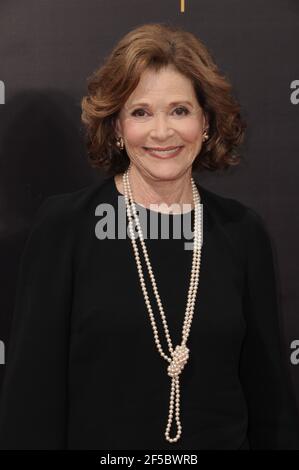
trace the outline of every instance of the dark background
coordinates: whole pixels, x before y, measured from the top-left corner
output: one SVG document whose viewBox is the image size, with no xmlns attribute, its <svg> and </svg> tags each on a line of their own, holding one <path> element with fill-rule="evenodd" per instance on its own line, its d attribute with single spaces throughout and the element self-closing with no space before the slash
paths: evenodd
<svg viewBox="0 0 299 470">
<path fill-rule="evenodd" d="M 224 196 L 232 197 L 253 208 L 262 216 L 272 239 L 282 305 L 282 321 L 287 366 L 290 370 L 295 389 L 299 398 L 299 355 L 291 348 L 291 344 L 299 346 L 299 269 L 298 265 L 299 201 L 299 139 L 298 135 L 299 115 L 299 66 L 298 55 L 299 33 L 299 0 L 185 0 L 185 12 L 180 11 L 180 0 L 25 0 L 0 0 L 0 80 L 5 84 L 5 103 L 0 106 L 0 339 L 8 349 L 11 317 L 14 305 L 16 282 L 20 256 L 36 210 L 48 195 L 73 191 L 101 179 L 103 175 L 90 168 L 87 159 L 80 116 L 80 101 L 86 90 L 86 78 L 100 65 L 117 41 L 132 28 L 147 22 L 167 22 L 179 25 L 192 32 L 204 41 L 222 71 L 232 81 L 235 96 L 241 102 L 243 115 L 248 122 L 248 126 L 241 165 L 226 172 L 201 173 L 196 179 L 205 187 Z M 0 388 L 5 371 L 4 363 L 0 368 Z"/>
</svg>

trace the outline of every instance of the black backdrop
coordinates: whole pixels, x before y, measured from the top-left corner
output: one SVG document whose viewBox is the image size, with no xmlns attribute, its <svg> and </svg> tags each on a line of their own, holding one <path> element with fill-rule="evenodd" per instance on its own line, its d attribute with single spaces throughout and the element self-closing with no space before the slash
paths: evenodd
<svg viewBox="0 0 299 470">
<path fill-rule="evenodd" d="M 146 22 L 168 22 L 179 25 L 197 34 L 206 44 L 223 72 L 230 78 L 248 124 L 242 164 L 226 173 L 204 173 L 198 177 L 204 186 L 222 195 L 235 198 L 255 209 L 264 219 L 272 238 L 282 303 L 282 320 L 285 342 L 285 358 L 291 373 L 295 389 L 299 398 L 299 269 L 298 265 L 299 203 L 299 139 L 298 135 L 299 115 L 299 66 L 297 46 L 299 42 L 299 4 L 297 0 L 142 0 L 25 0 L 0 0 L 0 276 L 1 284 L 0 307 L 0 387 L 5 373 L 5 352 L 8 348 L 11 316 L 13 311 L 17 273 L 21 253 L 36 210 L 48 195 L 73 191 L 101 179 L 102 175 L 88 166 L 83 139 L 83 130 L 80 121 L 80 101 L 86 90 L 86 78 L 101 62 L 118 40 L 131 29 Z"/>
</svg>

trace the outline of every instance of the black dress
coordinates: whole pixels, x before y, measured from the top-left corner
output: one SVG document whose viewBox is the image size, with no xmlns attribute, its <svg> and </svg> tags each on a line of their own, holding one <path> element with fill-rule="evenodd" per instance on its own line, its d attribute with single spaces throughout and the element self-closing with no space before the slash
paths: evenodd
<svg viewBox="0 0 299 470">
<path fill-rule="evenodd" d="M 236 200 L 218 195 L 198 185 L 203 205 L 203 242 L 199 285 L 189 340 L 190 358 L 181 376 L 181 413 L 182 435 L 178 443 L 168 443 L 164 435 L 167 423 L 171 380 L 167 373 L 167 363 L 158 353 L 139 281 L 131 240 L 127 237 L 99 239 L 106 213 L 100 213 L 104 203 L 108 211 L 123 200 L 112 177 L 76 192 L 48 198 L 38 212 L 22 258 L 1 402 L 0 429 L 0 449 L 93 449 L 97 450 L 134 449 L 156 450 L 187 449 L 299 449 L 299 428 L 297 411 L 282 349 L 274 269 L 270 240 L 257 213 Z M 181 238 L 164 239 L 160 237 L 145 240 L 174 346 L 180 344 L 191 271 L 192 249 L 186 248 L 192 241 Z M 168 351 L 157 305 L 143 264 L 149 294 L 164 352 Z M 171 230 L 179 218 L 195 215 L 191 213 L 170 215 Z M 153 211 L 142 208 L 149 220 Z M 173 426 L 170 436 L 174 436 L 177 429 Z M 159 221 L 168 216 L 159 213 Z M 143 259 L 138 239 L 139 255 Z"/>
</svg>

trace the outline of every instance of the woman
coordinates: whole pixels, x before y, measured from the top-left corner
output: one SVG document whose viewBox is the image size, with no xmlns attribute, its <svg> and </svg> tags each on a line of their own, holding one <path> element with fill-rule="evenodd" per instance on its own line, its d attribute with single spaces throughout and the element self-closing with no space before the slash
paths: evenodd
<svg viewBox="0 0 299 470">
<path fill-rule="evenodd" d="M 106 171 L 107 177 L 102 184 L 96 184 L 73 193 L 49 197 L 39 211 L 22 259 L 2 400 L 0 441 L 2 449 L 224 449 L 299 448 L 299 435 L 295 404 L 282 361 L 274 269 L 270 241 L 259 217 L 253 210 L 236 201 L 209 191 L 192 179 L 192 171 L 223 169 L 239 163 L 238 148 L 242 141 L 245 125 L 240 116 L 240 107 L 232 96 L 230 84 L 220 73 L 205 46 L 191 33 L 164 24 L 149 24 L 136 28 L 121 39 L 103 65 L 89 78 L 88 95 L 82 99 L 82 118 L 87 130 L 87 146 L 92 165 Z M 185 227 L 192 222 L 192 237 L 173 237 L 178 221 Z M 147 229 L 162 229 L 158 236 L 144 236 Z M 165 237 L 165 219 L 171 223 L 170 235 Z M 120 218 L 122 203 L 125 208 L 125 219 Z"/>
</svg>

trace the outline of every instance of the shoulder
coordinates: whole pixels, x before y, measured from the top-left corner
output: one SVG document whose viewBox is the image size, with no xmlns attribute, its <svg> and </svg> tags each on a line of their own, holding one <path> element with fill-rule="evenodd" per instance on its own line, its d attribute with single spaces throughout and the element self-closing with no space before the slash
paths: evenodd
<svg viewBox="0 0 299 470">
<path fill-rule="evenodd" d="M 271 254 L 272 250 L 272 244 L 269 229 L 265 220 L 256 210 L 249 206 L 234 198 L 224 196 L 209 190 L 198 184 L 198 188 L 201 193 L 204 212 L 206 211 L 206 217 L 208 230 L 214 229 L 224 237 L 232 250 L 244 264 L 250 255 L 258 256 L 265 256 Z"/>
<path fill-rule="evenodd" d="M 62 228 L 70 225 L 73 229 L 82 224 L 84 220 L 95 208 L 98 203 L 102 201 L 109 202 L 111 195 L 111 179 L 105 179 L 102 181 L 91 184 L 73 192 L 63 193 L 52 195 L 46 198 L 37 211 L 35 215 L 32 228 L 35 229 L 42 226 L 46 228 Z"/>
<path fill-rule="evenodd" d="M 109 199 L 113 193 L 111 183 L 104 181 L 86 186 L 74 192 L 64 193 L 53 195 L 46 198 L 37 211 L 35 215 L 27 236 L 22 255 L 21 265 L 23 269 L 31 278 L 39 265 L 43 266 L 58 262 L 66 265 L 73 255 L 77 242 L 81 240 L 80 235 L 86 221 L 90 214 L 94 213 L 95 208 L 99 201 Z"/>
<path fill-rule="evenodd" d="M 240 201 L 238 199 L 224 196 L 205 188 L 201 185 L 197 184 L 198 188 L 202 195 L 202 199 L 203 205 L 206 205 L 208 211 L 214 221 L 225 226 L 231 226 L 233 225 L 237 227 L 241 230 L 246 230 L 254 231 L 265 230 L 266 223 L 264 219 L 256 210 Z"/>
<path fill-rule="evenodd" d="M 72 192 L 58 194 L 47 197 L 40 206 L 35 214 L 27 236 L 24 248 L 24 256 L 28 259 L 32 256 L 36 257 L 38 252 L 48 253 L 48 257 L 55 253 L 59 252 L 67 254 L 71 253 L 76 244 L 80 240 L 82 231 L 90 219 L 94 215 L 97 204 L 104 200 L 106 203 L 113 195 L 113 188 L 110 180 L 104 180 L 84 187 L 76 191 Z"/>
</svg>

